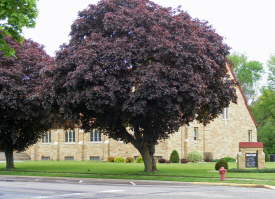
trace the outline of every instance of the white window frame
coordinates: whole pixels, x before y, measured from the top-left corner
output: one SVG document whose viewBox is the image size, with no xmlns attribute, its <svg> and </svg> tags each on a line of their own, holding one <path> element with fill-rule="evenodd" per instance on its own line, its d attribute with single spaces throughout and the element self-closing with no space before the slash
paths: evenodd
<svg viewBox="0 0 275 199">
<path fill-rule="evenodd" d="M 102 139 L 101 138 L 101 131 L 97 129 L 95 129 L 91 131 L 90 134 L 90 142 L 93 143 L 101 143 Z"/>
<path fill-rule="evenodd" d="M 194 142 L 198 142 L 198 127 L 194 127 Z"/>
<path fill-rule="evenodd" d="M 224 108 L 224 110 L 222 112 L 222 120 L 229 120 L 229 112 L 228 108 Z"/>
<path fill-rule="evenodd" d="M 65 143 L 75 143 L 75 131 L 73 130 L 66 130 L 65 133 Z"/>
<path fill-rule="evenodd" d="M 252 130 L 248 130 L 248 142 L 252 142 Z"/>
<path fill-rule="evenodd" d="M 41 139 L 41 143 L 46 144 L 51 143 L 51 133 L 52 132 L 48 131 L 44 133 Z"/>
</svg>

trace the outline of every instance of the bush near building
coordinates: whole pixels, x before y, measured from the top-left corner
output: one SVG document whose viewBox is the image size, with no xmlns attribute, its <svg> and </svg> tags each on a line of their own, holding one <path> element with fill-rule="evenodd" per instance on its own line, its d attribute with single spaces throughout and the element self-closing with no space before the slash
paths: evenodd
<svg viewBox="0 0 275 199">
<path fill-rule="evenodd" d="M 114 162 L 119 163 L 123 163 L 124 162 L 124 158 L 122 157 L 116 157 L 114 160 Z"/>
<path fill-rule="evenodd" d="M 134 162 L 134 158 L 130 157 L 127 157 L 125 160 L 126 163 L 133 163 Z"/>
<path fill-rule="evenodd" d="M 173 163 L 179 163 L 179 159 L 180 160 L 178 152 L 175 150 L 173 150 L 170 156 L 170 161 Z"/>
<path fill-rule="evenodd" d="M 197 151 L 193 151 L 189 152 L 187 156 L 187 160 L 190 162 L 201 162 L 203 160 L 203 156 L 201 152 Z"/>
<path fill-rule="evenodd" d="M 107 159 L 108 162 L 114 162 L 115 157 L 109 156 Z"/>
</svg>

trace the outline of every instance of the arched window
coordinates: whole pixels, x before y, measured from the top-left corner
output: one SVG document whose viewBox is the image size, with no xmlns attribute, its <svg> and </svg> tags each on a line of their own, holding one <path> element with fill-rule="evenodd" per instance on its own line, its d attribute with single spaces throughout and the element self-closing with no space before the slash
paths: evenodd
<svg viewBox="0 0 275 199">
<path fill-rule="evenodd" d="M 75 142 L 75 131 L 71 130 L 69 130 L 65 132 L 65 142 Z"/>
<path fill-rule="evenodd" d="M 90 133 L 90 142 L 101 142 L 101 131 L 99 130 L 92 130 Z"/>
<path fill-rule="evenodd" d="M 194 130 L 194 141 L 198 141 L 198 127 L 195 127 Z"/>
<path fill-rule="evenodd" d="M 42 143 L 51 143 L 51 132 L 49 131 L 45 133 L 44 133 L 42 137 Z"/>
<path fill-rule="evenodd" d="M 228 108 L 224 108 L 223 112 L 222 113 L 222 120 L 229 120 L 229 112 Z"/>
</svg>

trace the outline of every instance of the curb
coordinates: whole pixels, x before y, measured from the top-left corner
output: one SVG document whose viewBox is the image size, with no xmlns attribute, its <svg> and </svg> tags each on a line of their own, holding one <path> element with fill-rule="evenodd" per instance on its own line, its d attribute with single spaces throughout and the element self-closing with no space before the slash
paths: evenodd
<svg viewBox="0 0 275 199">
<path fill-rule="evenodd" d="M 261 188 L 265 188 L 275 190 L 275 186 L 268 185 L 252 184 L 245 184 L 229 183 L 216 183 L 200 182 L 191 182 L 191 184 L 203 185 L 207 185 L 222 186 L 229 186 L 244 187 L 250 187 Z"/>
<path fill-rule="evenodd" d="M 66 183 L 84 183 L 82 184 L 94 182 L 109 183 L 124 184 L 124 183 L 128 184 L 130 183 L 136 185 L 135 183 L 143 183 L 139 185 L 149 185 L 151 184 L 149 183 L 173 185 L 171 184 L 178 185 L 199 185 L 220 186 L 225 186 L 246 187 L 263 188 L 275 190 L 275 186 L 269 185 L 257 184 L 253 184 L 231 183 L 223 183 L 201 182 L 192 182 L 170 181 L 164 181 L 148 180 L 120 179 L 90 178 L 81 178 L 61 177 L 39 176 L 28 176 L 6 175 L 0 175 L 2 177 L 0 181 L 26 181 L 31 182 L 29 181 L 36 182 L 45 182 Z"/>
</svg>

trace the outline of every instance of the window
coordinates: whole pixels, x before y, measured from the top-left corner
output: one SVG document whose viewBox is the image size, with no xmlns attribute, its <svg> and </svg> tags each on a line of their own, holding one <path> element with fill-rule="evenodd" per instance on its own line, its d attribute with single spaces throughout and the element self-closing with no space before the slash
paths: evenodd
<svg viewBox="0 0 275 199">
<path fill-rule="evenodd" d="M 229 113 L 228 108 L 224 108 L 223 112 L 222 113 L 222 120 L 228 120 L 229 118 Z"/>
<path fill-rule="evenodd" d="M 100 157 L 98 156 L 90 156 L 90 161 L 100 161 Z"/>
<path fill-rule="evenodd" d="M 198 128 L 196 126 L 194 129 L 194 141 L 197 141 L 198 139 Z"/>
<path fill-rule="evenodd" d="M 248 142 L 252 142 L 252 131 L 250 129 L 248 132 Z"/>
<path fill-rule="evenodd" d="M 154 156 L 157 160 L 157 161 L 163 157 L 161 156 Z"/>
<path fill-rule="evenodd" d="M 66 131 L 65 134 L 65 142 L 75 142 L 75 131 L 69 130 L 70 131 Z"/>
<path fill-rule="evenodd" d="M 66 156 L 65 159 L 65 161 L 74 161 L 74 157 L 72 156 Z"/>
<path fill-rule="evenodd" d="M 47 131 L 49 132 L 46 132 L 44 135 L 43 133 L 42 139 L 42 143 L 51 143 L 51 132 Z"/>
<path fill-rule="evenodd" d="M 50 157 L 48 155 L 47 157 L 45 156 L 41 158 L 43 159 L 41 160 L 50 160 Z"/>
<path fill-rule="evenodd" d="M 90 133 L 90 142 L 101 142 L 101 131 L 99 130 L 92 130 Z"/>
</svg>

